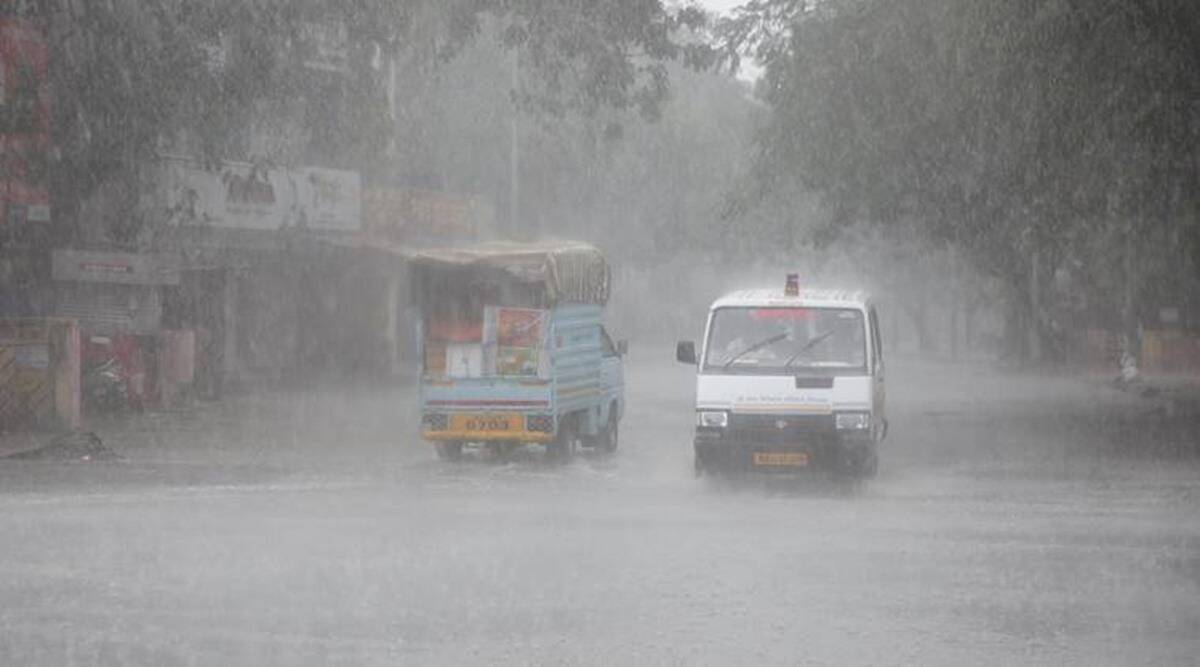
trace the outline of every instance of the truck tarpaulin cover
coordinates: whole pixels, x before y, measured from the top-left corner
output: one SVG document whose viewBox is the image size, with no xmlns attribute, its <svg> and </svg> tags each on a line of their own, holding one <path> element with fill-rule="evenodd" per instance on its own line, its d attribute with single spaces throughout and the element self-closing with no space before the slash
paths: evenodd
<svg viewBox="0 0 1200 667">
<path fill-rule="evenodd" d="M 601 251 L 586 243 L 569 241 L 522 243 L 496 241 L 463 247 L 427 250 L 416 253 L 413 259 L 415 266 L 470 268 L 501 271 L 520 282 L 544 285 L 548 302 L 578 302 L 604 305 L 608 299 L 610 287 L 610 271 Z"/>
</svg>

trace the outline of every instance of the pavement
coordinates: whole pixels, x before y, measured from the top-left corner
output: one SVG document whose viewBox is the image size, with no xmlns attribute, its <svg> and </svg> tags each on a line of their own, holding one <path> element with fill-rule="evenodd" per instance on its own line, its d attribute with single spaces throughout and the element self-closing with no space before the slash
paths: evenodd
<svg viewBox="0 0 1200 667">
<path fill-rule="evenodd" d="M 1124 391 L 1138 395 L 1144 398 L 1156 400 L 1183 408 L 1194 408 L 1200 405 L 1200 376 L 1191 373 L 1179 374 L 1150 373 L 1141 375 L 1133 382 L 1112 381 L 1114 386 Z"/>
<path fill-rule="evenodd" d="M 670 362 L 669 348 L 636 348 L 627 370 L 630 400 L 619 453 L 555 464 L 533 449 L 499 460 L 475 454 L 459 465 L 439 463 L 416 433 L 411 387 L 345 387 L 249 396 L 173 414 L 149 414 L 92 425 L 118 461 L 21 460 L 0 464 L 0 664 L 42 665 L 481 664 L 1193 664 L 1200 653 L 1200 466 L 1193 424 L 1148 410 L 1145 399 L 1074 378 L 997 373 L 984 366 L 889 360 L 890 430 L 877 480 L 850 486 L 818 475 L 796 479 L 694 479 L 691 471 L 692 371 Z"/>
<path fill-rule="evenodd" d="M 46 447 L 56 435 L 51 433 L 40 433 L 17 432 L 13 433 L 0 433 L 0 459 L 28 454 Z"/>
</svg>

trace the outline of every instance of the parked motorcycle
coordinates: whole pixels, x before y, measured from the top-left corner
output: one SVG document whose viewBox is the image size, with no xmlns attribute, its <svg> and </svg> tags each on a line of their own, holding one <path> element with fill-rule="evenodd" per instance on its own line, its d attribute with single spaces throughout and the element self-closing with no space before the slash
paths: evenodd
<svg viewBox="0 0 1200 667">
<path fill-rule="evenodd" d="M 117 412 L 130 408 L 130 400 L 127 380 L 124 376 L 115 358 L 110 358 L 85 368 L 82 379 L 82 398 L 88 411 L 107 412 Z"/>
</svg>

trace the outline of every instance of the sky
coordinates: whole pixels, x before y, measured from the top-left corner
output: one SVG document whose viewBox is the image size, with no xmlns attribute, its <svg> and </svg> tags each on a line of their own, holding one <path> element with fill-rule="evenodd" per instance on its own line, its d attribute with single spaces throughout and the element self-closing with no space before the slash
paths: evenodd
<svg viewBox="0 0 1200 667">
<path fill-rule="evenodd" d="M 739 5 L 744 4 L 746 0 L 697 0 L 697 4 L 705 8 L 713 11 L 726 12 Z"/>
<path fill-rule="evenodd" d="M 726 13 L 738 6 L 745 4 L 748 0 L 695 0 L 696 4 L 708 10 L 722 13 Z M 752 82 L 758 78 L 762 72 L 762 68 L 755 63 L 751 62 L 747 59 L 743 59 L 738 74 L 738 78 Z"/>
</svg>

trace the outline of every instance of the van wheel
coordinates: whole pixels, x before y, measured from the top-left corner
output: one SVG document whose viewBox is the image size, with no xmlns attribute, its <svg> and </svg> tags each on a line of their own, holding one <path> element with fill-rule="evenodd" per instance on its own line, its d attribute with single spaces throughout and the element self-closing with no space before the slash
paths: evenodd
<svg viewBox="0 0 1200 667">
<path fill-rule="evenodd" d="M 558 430 L 553 441 L 547 444 L 547 457 L 556 461 L 567 461 L 575 455 L 577 437 L 574 417 L 560 419 Z"/>
<path fill-rule="evenodd" d="M 728 469 L 719 462 L 711 459 L 707 459 L 697 454 L 694 457 L 694 476 L 698 479 L 703 478 L 718 479 L 727 477 Z"/>
<path fill-rule="evenodd" d="M 597 449 L 605 453 L 613 453 L 618 449 L 619 441 L 619 428 L 617 414 L 617 409 L 614 404 L 610 409 L 607 425 L 599 435 L 596 445 Z"/>
<path fill-rule="evenodd" d="M 458 461 L 462 458 L 463 446 L 463 442 L 459 441 L 440 441 L 435 444 L 435 448 L 438 458 L 443 461 Z"/>
<path fill-rule="evenodd" d="M 862 473 L 862 477 L 872 479 L 876 477 L 878 472 L 878 454 L 876 448 L 872 447 L 863 466 Z"/>
</svg>

